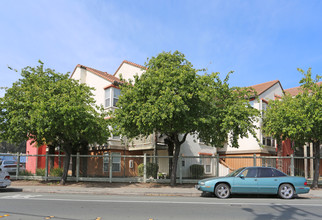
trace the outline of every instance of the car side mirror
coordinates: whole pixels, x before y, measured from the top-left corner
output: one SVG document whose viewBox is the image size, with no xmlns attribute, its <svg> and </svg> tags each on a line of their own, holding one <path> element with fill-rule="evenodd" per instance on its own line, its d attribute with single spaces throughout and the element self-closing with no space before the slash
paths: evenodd
<svg viewBox="0 0 322 220">
<path fill-rule="evenodd" d="M 245 177 L 242 173 L 239 177 L 243 179 L 245 178 Z"/>
</svg>

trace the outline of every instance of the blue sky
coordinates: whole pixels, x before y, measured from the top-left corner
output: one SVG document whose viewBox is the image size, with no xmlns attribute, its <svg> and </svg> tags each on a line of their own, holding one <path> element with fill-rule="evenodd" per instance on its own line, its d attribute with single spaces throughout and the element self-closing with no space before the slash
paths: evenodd
<svg viewBox="0 0 322 220">
<path fill-rule="evenodd" d="M 69 0 L 61 1 L 33 0 L 27 1 L 1 0 L 0 8 L 0 87 L 11 87 L 13 82 L 19 80 L 20 74 L 7 69 L 7 65 L 19 70 L 26 66 L 36 66 L 39 59 L 43 61 L 46 67 L 52 68 L 61 73 L 72 72 L 77 64 L 81 64 L 113 74 L 123 60 L 127 60 L 143 65 L 149 57 L 154 56 L 163 51 L 173 51 L 178 50 L 186 55 L 187 59 L 197 68 L 207 68 L 209 72 L 220 72 L 223 77 L 231 70 L 235 71 L 230 80 L 230 86 L 249 86 L 273 80 L 280 80 L 284 89 L 298 86 L 302 75 L 295 69 L 299 68 L 306 70 L 311 66 L 313 74 L 322 74 L 322 1 L 318 0 L 303 1 L 291 0 L 276 1 L 248 0 L 176 1 L 158 0 L 137 1 Z M 0 97 L 5 92 L 0 89 Z"/>
</svg>

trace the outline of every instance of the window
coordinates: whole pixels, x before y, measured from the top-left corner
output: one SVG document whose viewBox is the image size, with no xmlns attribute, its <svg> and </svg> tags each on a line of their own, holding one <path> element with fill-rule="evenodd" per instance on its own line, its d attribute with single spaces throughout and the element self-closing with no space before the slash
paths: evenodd
<svg viewBox="0 0 322 220">
<path fill-rule="evenodd" d="M 200 164 L 204 166 L 204 173 L 206 174 L 210 174 L 212 172 L 211 167 L 211 157 L 207 155 L 200 155 Z"/>
<path fill-rule="evenodd" d="M 259 168 L 259 177 L 271 177 L 273 176 L 273 172 L 271 168 Z"/>
<path fill-rule="evenodd" d="M 276 169 L 272 169 L 273 173 L 274 178 L 275 177 L 278 177 L 287 176 L 287 175 L 280 171 Z"/>
<path fill-rule="evenodd" d="M 114 88 L 115 87 L 110 87 L 105 90 L 105 107 L 109 107 L 113 106 L 115 107 L 117 102 L 118 102 L 120 94 L 120 89 Z M 110 102 L 113 100 L 113 103 Z"/>
<path fill-rule="evenodd" d="M 242 176 L 243 174 L 245 178 L 255 178 L 257 175 L 257 168 L 249 168 L 245 170 L 241 173 Z"/>
<path fill-rule="evenodd" d="M 105 107 L 110 107 L 111 105 L 111 97 L 110 99 L 111 95 L 111 89 L 109 88 L 110 89 L 106 89 L 105 92 Z"/>
<path fill-rule="evenodd" d="M 275 146 L 275 139 L 271 138 L 273 137 L 268 137 L 264 136 L 262 138 L 262 144 L 266 146 L 276 147 Z"/>
<path fill-rule="evenodd" d="M 249 101 L 250 106 L 253 107 L 254 107 L 254 100 L 250 100 L 252 101 Z"/>
<path fill-rule="evenodd" d="M 267 103 L 263 101 L 262 104 L 262 117 L 264 117 L 266 109 L 267 109 L 268 105 Z"/>
<path fill-rule="evenodd" d="M 112 172 L 120 172 L 121 170 L 121 153 L 112 152 Z M 109 153 L 105 153 L 104 155 L 105 157 L 103 159 L 103 171 L 105 172 L 109 172 Z"/>
<path fill-rule="evenodd" d="M 118 102 L 120 94 L 120 90 L 115 88 L 112 90 L 114 91 L 113 100 L 113 106 L 116 106 L 117 101 Z"/>
</svg>

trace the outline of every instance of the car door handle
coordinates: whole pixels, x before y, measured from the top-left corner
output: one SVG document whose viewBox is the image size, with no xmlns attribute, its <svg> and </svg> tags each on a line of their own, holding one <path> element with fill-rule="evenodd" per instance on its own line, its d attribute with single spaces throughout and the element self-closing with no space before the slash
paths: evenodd
<svg viewBox="0 0 322 220">
<path fill-rule="evenodd" d="M 257 179 L 254 179 L 254 181 L 257 181 Z"/>
<path fill-rule="evenodd" d="M 274 181 L 277 181 L 277 179 L 274 179 Z"/>
</svg>

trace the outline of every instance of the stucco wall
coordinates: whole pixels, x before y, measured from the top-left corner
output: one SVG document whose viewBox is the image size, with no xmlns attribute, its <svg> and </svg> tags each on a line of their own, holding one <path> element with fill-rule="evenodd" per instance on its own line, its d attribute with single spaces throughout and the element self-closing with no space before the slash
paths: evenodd
<svg viewBox="0 0 322 220">
<path fill-rule="evenodd" d="M 134 75 L 139 75 L 139 76 L 145 71 L 140 68 L 132 65 L 131 65 L 127 63 L 123 63 L 116 73 L 115 76 L 119 78 L 120 78 L 120 75 L 122 75 L 122 78 L 127 80 L 132 79 L 130 80 L 134 80 Z"/>
<path fill-rule="evenodd" d="M 93 93 L 95 101 L 96 99 L 96 104 L 99 105 L 103 105 L 104 107 L 105 97 L 105 93 L 104 88 L 112 84 L 111 82 L 89 71 L 83 69 L 79 67 L 77 67 L 73 75 L 72 74 L 72 78 L 78 80 L 82 83 L 86 83 L 89 86 L 94 88 Z"/>
</svg>

